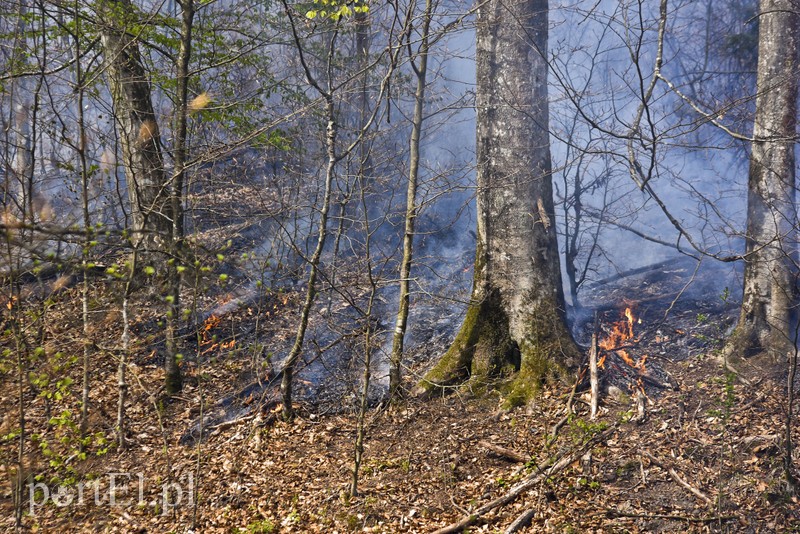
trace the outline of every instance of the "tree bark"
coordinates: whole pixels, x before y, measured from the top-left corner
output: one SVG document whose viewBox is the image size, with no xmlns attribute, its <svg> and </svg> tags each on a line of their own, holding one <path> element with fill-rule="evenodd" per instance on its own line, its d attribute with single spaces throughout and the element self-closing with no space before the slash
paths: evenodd
<svg viewBox="0 0 800 534">
<path fill-rule="evenodd" d="M 409 146 L 409 170 L 407 188 L 407 200 L 403 241 L 403 254 L 400 265 L 399 286 L 399 303 L 390 358 L 389 385 L 390 397 L 395 397 L 400 387 L 402 376 L 402 362 L 404 351 L 404 343 L 410 307 L 410 280 L 413 257 L 415 226 L 418 211 L 417 198 L 420 158 L 420 148 L 424 118 L 425 95 L 427 86 L 427 71 L 429 47 L 429 37 L 433 6 L 432 0 L 426 0 L 421 29 L 421 43 L 415 57 L 410 58 L 410 63 L 416 77 L 415 104 Z"/>
<path fill-rule="evenodd" d="M 795 172 L 795 153 L 798 87 L 798 46 L 800 38 L 800 16 L 793 0 L 762 0 L 760 4 L 759 41 L 756 110 L 748 186 L 748 201 L 745 268 L 743 300 L 737 329 L 726 347 L 726 356 L 748 357 L 758 354 L 766 356 L 773 363 L 783 362 L 794 347 L 794 325 L 798 300 L 797 287 Z"/>
<path fill-rule="evenodd" d="M 185 0 L 177 2 L 180 7 L 181 21 L 180 45 L 176 68 L 177 87 L 174 116 L 174 130 L 173 172 L 169 192 L 172 226 L 170 234 L 170 248 L 174 261 L 167 266 L 167 289 L 169 297 L 167 303 L 165 372 L 165 382 L 166 392 L 171 395 L 178 393 L 182 388 L 182 375 L 178 360 L 179 348 L 178 324 L 180 317 L 180 294 L 182 279 L 178 265 L 178 261 L 184 261 L 184 234 L 183 197 L 188 149 L 188 126 L 189 104 L 188 88 L 190 79 L 189 65 L 192 51 L 192 36 L 195 11 L 194 0 Z"/>
<path fill-rule="evenodd" d="M 556 238 L 548 128 L 547 79 L 547 57 L 548 0 L 516 0 L 512 2 L 489 0 L 479 8 L 477 22 L 477 220 L 477 246 L 472 296 L 464 323 L 451 348 L 420 385 L 428 391 L 469 378 L 474 383 L 483 384 L 493 377 L 515 374 L 506 388 L 506 403 L 510 406 L 526 403 L 536 392 L 544 379 L 564 376 L 567 369 L 577 367 L 579 352 L 566 325 L 559 257 Z"/>
<path fill-rule="evenodd" d="M 104 0 L 100 8 L 101 38 L 117 126 L 119 131 L 132 218 L 131 228 L 135 245 L 140 246 L 143 263 L 152 262 L 155 258 L 154 253 L 168 248 L 173 225 L 173 216 L 170 201 L 170 184 L 165 172 L 160 143 L 160 136 L 151 98 L 151 89 L 141 57 L 135 35 L 129 33 L 127 21 L 133 18 L 134 9 L 130 0 Z"/>
</svg>

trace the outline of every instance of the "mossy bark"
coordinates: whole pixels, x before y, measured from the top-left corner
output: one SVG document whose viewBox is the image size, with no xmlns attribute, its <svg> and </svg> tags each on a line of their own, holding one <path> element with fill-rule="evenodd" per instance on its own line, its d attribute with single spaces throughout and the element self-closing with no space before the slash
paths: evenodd
<svg viewBox="0 0 800 534">
<path fill-rule="evenodd" d="M 500 380 L 508 405 L 524 404 L 534 396 L 545 379 L 562 376 L 579 362 L 579 352 L 566 325 L 559 255 L 556 236 L 548 126 L 547 61 L 541 52 L 547 50 L 548 4 L 546 0 L 523 0 L 510 4 L 495 0 L 488 0 L 478 9 L 476 50 L 477 244 L 472 301 L 461 329 L 450 349 L 419 385 L 422 391 L 432 392 L 466 380 L 471 387 L 482 387 Z"/>
<path fill-rule="evenodd" d="M 580 360 L 580 352 L 565 325 L 564 319 L 553 301 L 549 305 L 542 303 L 530 312 L 528 334 L 520 339 L 513 339 L 509 326 L 509 318 L 503 307 L 499 292 L 492 297 L 470 305 L 463 323 L 454 341 L 447 352 L 426 375 L 419 385 L 418 394 L 445 393 L 448 388 L 463 384 L 472 391 L 480 392 L 493 385 L 498 386 L 504 397 L 504 406 L 511 407 L 526 404 L 536 396 L 544 383 L 565 380 Z"/>
<path fill-rule="evenodd" d="M 436 365 L 425 377 L 420 386 L 425 391 L 431 392 L 461 383 L 469 379 L 476 385 L 486 385 L 492 378 L 497 378 L 505 364 L 513 363 L 515 354 L 519 354 L 516 345 L 510 337 L 507 318 L 500 305 L 499 295 L 495 295 L 480 302 L 472 303 L 469 307 L 461 328 L 450 348 Z M 518 361 L 514 367 L 519 368 Z"/>
<path fill-rule="evenodd" d="M 505 406 L 510 407 L 527 404 L 539 391 L 542 384 L 549 381 L 553 382 L 567 380 L 569 371 L 577 366 L 581 356 L 580 351 L 574 342 L 556 303 L 552 301 L 551 305 L 543 304 L 534 310 L 529 321 L 530 331 L 527 337 L 519 342 L 520 350 L 520 369 L 506 387 L 505 396 Z"/>
</svg>

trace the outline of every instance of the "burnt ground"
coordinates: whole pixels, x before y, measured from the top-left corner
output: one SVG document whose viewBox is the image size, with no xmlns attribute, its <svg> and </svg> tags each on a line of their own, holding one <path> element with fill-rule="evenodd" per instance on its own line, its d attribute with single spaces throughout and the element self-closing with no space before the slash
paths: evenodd
<svg viewBox="0 0 800 534">
<path fill-rule="evenodd" d="M 413 399 L 369 410 L 359 496 L 349 497 L 356 417 L 345 396 L 336 405 L 304 402 L 294 423 L 273 421 L 273 408 L 256 411 L 260 395 L 238 396 L 238 415 L 205 428 L 206 439 L 181 445 L 181 438 L 215 403 L 259 380 L 268 382 L 272 346 L 292 338 L 299 288 L 288 287 L 234 308 L 217 322 L 202 322 L 194 357 L 182 363 L 187 379 L 183 393 L 169 401 L 161 396 L 159 307 L 145 292 L 137 296 L 126 451 L 107 445 L 114 437 L 116 398 L 116 353 L 101 348 L 118 344 L 115 288 L 106 280 L 94 281 L 94 338 L 99 349 L 93 353 L 92 439 L 81 457 L 74 425 L 78 411 L 80 368 L 70 357 L 80 353 L 79 292 L 74 287 L 59 291 L 48 311 L 48 363 L 31 363 L 29 370 L 76 381 L 54 396 L 55 382 L 25 387 L 24 396 L 29 440 L 25 455 L 27 481 L 63 487 L 67 495 L 91 480 L 98 480 L 101 498 L 58 507 L 53 501 L 32 508 L 26 493 L 25 530 L 48 532 L 432 532 L 471 513 L 605 431 L 586 455 L 544 478 L 510 502 L 478 518 L 471 531 L 503 532 L 522 511 L 532 510 L 531 524 L 521 532 L 789 532 L 800 526 L 800 502 L 784 490 L 786 382 L 745 367 L 743 380 L 723 371 L 716 354 L 735 317 L 736 296 L 725 296 L 724 287 L 736 274 L 696 271 L 691 263 L 677 262 L 607 281 L 586 293 L 593 306 L 575 329 L 585 343 L 596 307 L 604 332 L 629 305 L 641 319 L 627 349 L 638 362 L 647 354 L 647 364 L 669 376 L 674 387 L 647 388 L 646 417 L 640 420 L 634 393 L 625 383 L 603 396 L 599 418 L 589 420 L 586 393 L 578 391 L 566 412 L 573 384 L 549 384 L 530 407 L 503 412 L 497 395 L 478 397 L 461 388 L 442 398 Z M 0 530 L 13 530 L 12 480 L 15 476 L 16 369 L 5 366 L 0 377 Z M 406 376 L 410 387 L 448 342 L 437 322 L 437 342 L 423 343 Z M 128 504 L 109 507 L 107 496 L 109 473 L 135 473 L 119 500 Z M 195 491 L 195 500 L 164 510 L 162 489 L 169 482 Z M 230 287 L 204 293 L 202 306 L 209 310 L 230 300 Z M 799 428 L 792 426 L 793 441 L 800 440 Z"/>
</svg>

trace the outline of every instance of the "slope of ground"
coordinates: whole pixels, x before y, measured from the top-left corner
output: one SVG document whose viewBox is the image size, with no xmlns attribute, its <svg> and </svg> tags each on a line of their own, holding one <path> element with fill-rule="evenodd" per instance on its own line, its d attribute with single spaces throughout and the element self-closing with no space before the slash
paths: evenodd
<svg viewBox="0 0 800 534">
<path fill-rule="evenodd" d="M 758 369 L 743 369 L 747 382 L 723 371 L 714 354 L 731 323 L 732 303 L 714 287 L 701 286 L 700 294 L 684 301 L 686 277 L 697 278 L 699 272 L 680 266 L 661 269 L 660 276 L 608 281 L 590 297 L 607 315 L 637 294 L 644 324 L 629 350 L 640 360 L 646 353 L 678 386 L 649 392 L 644 419 L 627 389 L 605 394 L 598 419 L 590 421 L 585 395 L 580 392 L 569 402 L 572 385 L 548 385 L 533 406 L 501 413 L 497 396 L 476 398 L 461 388 L 442 398 L 408 400 L 368 412 L 365 451 L 357 496 L 349 496 L 356 422 L 352 399 L 341 397 L 336 406 L 303 405 L 294 423 L 275 422 L 271 408 L 259 409 L 260 395 L 239 397 L 241 416 L 219 421 L 204 430 L 204 439 L 180 445 L 188 430 L 223 398 L 275 373 L 270 364 L 273 351 L 292 341 L 301 286 L 290 285 L 232 305 L 239 271 L 230 269 L 226 285 L 212 273 L 202 280 L 204 291 L 193 291 L 189 283 L 183 301 L 200 310 L 225 309 L 220 316 L 195 315 L 194 329 L 186 329 L 185 389 L 171 400 L 162 395 L 163 304 L 154 290 L 145 288 L 135 295 L 125 450 L 116 447 L 117 368 L 120 342 L 119 284 L 109 279 L 95 278 L 91 290 L 92 394 L 89 437 L 81 444 L 78 433 L 82 338 L 80 291 L 65 281 L 39 311 L 25 316 L 31 325 L 44 324 L 42 351 L 30 350 L 22 372 L 25 424 L 23 529 L 44 532 L 431 532 L 469 516 L 529 479 L 537 481 L 508 502 L 474 518 L 473 532 L 503 532 L 524 512 L 531 511 L 526 532 L 788 532 L 800 525 L 800 504 L 784 488 L 786 385 L 784 374 L 769 376 Z M 0 531 L 14 530 L 13 486 L 17 478 L 19 379 L 13 336 L 7 331 L 2 339 L 5 354 L 0 371 Z M 233 255 L 248 212 L 203 236 L 210 249 L 234 242 L 224 254 Z M 238 204 L 241 183 L 216 189 L 216 200 L 201 201 L 226 217 L 237 212 L 224 203 Z M 438 341 L 424 347 L 428 359 L 415 360 L 406 378 L 410 387 L 446 344 L 446 335 L 436 331 Z M 540 474 L 576 450 L 581 453 L 545 477 Z M 800 439 L 797 425 L 791 425 L 794 444 Z M 117 487 L 112 504 L 109 486 Z M 10 311 L 20 302 L 5 302 Z"/>
</svg>

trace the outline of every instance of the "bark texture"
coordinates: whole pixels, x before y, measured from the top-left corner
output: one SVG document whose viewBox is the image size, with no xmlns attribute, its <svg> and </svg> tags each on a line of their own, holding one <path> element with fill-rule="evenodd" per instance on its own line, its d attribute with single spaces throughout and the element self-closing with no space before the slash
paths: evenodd
<svg viewBox="0 0 800 534">
<path fill-rule="evenodd" d="M 129 0 L 106 0 L 102 3 L 101 16 L 101 38 L 104 54 L 108 82 L 110 87 L 123 154 L 123 160 L 130 203 L 134 244 L 139 246 L 143 253 L 143 262 L 150 262 L 154 257 L 152 252 L 164 250 L 168 247 L 173 226 L 172 208 L 170 204 L 170 184 L 165 172 L 158 125 L 152 104 L 150 83 L 147 78 L 135 35 L 129 32 L 128 27 L 134 16 L 134 7 Z"/>
<path fill-rule="evenodd" d="M 743 302 L 737 328 L 727 347 L 728 355 L 739 356 L 766 355 L 774 362 L 784 362 L 788 352 L 794 350 L 796 333 L 797 281 L 796 240 L 797 222 L 795 196 L 795 153 L 798 87 L 798 47 L 800 36 L 800 18 L 795 0 L 761 0 L 760 5 L 759 30 L 759 49 L 756 110 L 749 175 L 746 250 Z"/>
<path fill-rule="evenodd" d="M 490 0 L 479 8 L 477 24 L 477 156 L 478 160 L 477 227 L 477 244 L 472 301 L 461 329 L 450 349 L 420 385 L 429 390 L 456 383 L 469 377 L 473 383 L 482 383 L 495 377 L 514 374 L 506 389 L 507 405 L 527 403 L 545 378 L 563 375 L 566 370 L 577 365 L 579 352 L 566 326 L 559 256 L 556 239 L 548 129 L 547 78 L 546 58 L 548 13 L 548 0 Z"/>
<path fill-rule="evenodd" d="M 404 343 L 410 307 L 410 280 L 413 257 L 415 226 L 418 210 L 417 201 L 422 131 L 424 120 L 424 108 L 427 83 L 427 69 L 430 44 L 430 25 L 432 17 L 433 0 L 426 0 L 421 29 L 421 43 L 415 56 L 409 59 L 416 78 L 415 103 L 409 146 L 409 170 L 407 188 L 405 223 L 403 239 L 403 254 L 400 266 L 399 303 L 390 358 L 389 385 L 390 397 L 394 397 L 400 388 Z"/>
</svg>

